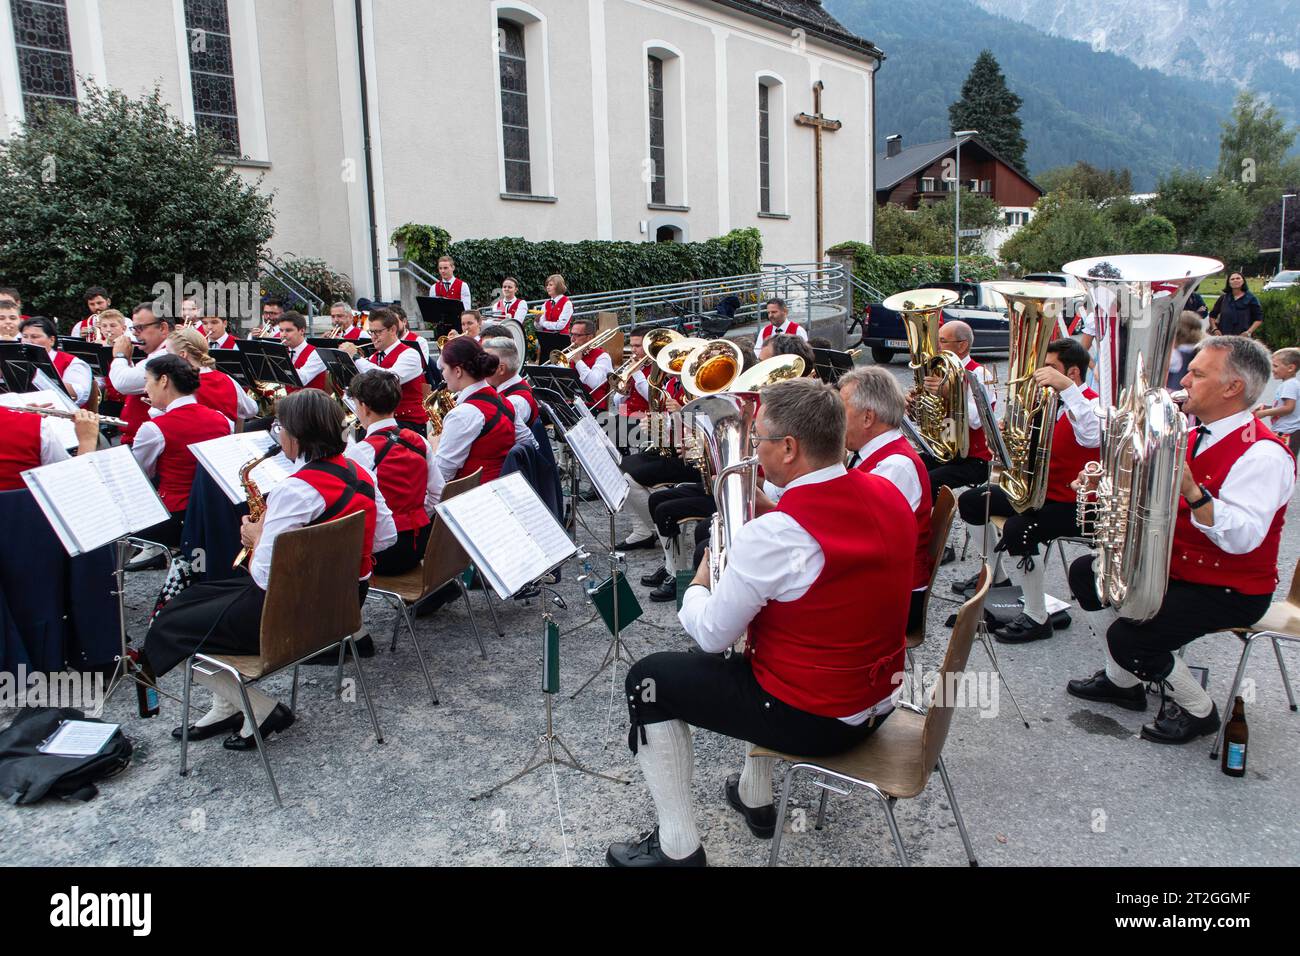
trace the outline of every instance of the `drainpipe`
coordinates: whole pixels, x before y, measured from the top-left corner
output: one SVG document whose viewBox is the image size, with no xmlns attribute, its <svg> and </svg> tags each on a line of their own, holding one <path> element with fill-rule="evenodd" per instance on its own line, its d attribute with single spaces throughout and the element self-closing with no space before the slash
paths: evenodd
<svg viewBox="0 0 1300 956">
<path fill-rule="evenodd" d="M 379 298 L 381 289 L 380 276 L 380 260 L 376 220 L 376 203 L 374 194 L 370 120 L 368 96 L 367 66 L 363 28 L 363 0 L 355 0 L 355 15 L 363 141 L 363 150 L 368 219 L 369 250 L 372 272 L 372 298 Z"/>
</svg>

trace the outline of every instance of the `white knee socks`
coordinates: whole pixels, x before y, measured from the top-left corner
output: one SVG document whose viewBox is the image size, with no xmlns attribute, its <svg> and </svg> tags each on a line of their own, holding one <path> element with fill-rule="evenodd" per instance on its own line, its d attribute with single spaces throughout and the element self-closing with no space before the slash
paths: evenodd
<svg viewBox="0 0 1300 956">
<path fill-rule="evenodd" d="M 1192 716 L 1202 718 L 1209 715 L 1213 707 L 1213 701 L 1190 671 L 1184 658 L 1175 654 L 1173 669 L 1166 679 L 1169 686 L 1169 696 Z"/>
<path fill-rule="evenodd" d="M 234 678 L 230 674 L 223 671 L 210 676 L 195 671 L 195 680 L 209 688 L 214 696 L 214 710 L 216 699 L 223 699 L 231 709 L 229 712 L 242 712 L 242 703 L 238 687 Z M 253 687 L 247 687 L 246 690 L 258 724 L 263 723 L 276 706 L 277 701 Z M 252 736 L 252 728 L 246 719 L 240 733 L 244 736 Z"/>
<path fill-rule="evenodd" d="M 739 783 L 739 795 L 743 804 L 752 809 L 773 805 L 772 778 L 775 758 L 767 757 L 754 757 L 747 755 L 753 744 L 745 744 L 747 754 Z"/>
<path fill-rule="evenodd" d="M 1032 568 L 1024 572 L 1022 583 L 1024 613 L 1037 623 L 1041 624 L 1049 620 L 1045 604 L 1044 581 L 1046 556 L 1031 556 Z"/>
<path fill-rule="evenodd" d="M 670 858 L 681 859 L 691 855 L 701 845 L 693 815 L 691 788 L 693 753 L 689 726 L 679 719 L 644 725 L 646 743 L 638 746 L 637 759 L 657 810 L 661 850 Z"/>
<path fill-rule="evenodd" d="M 1109 680 L 1119 688 L 1126 689 L 1137 686 L 1143 682 L 1135 675 L 1123 668 L 1116 662 L 1111 654 L 1103 637 L 1103 644 L 1106 656 L 1105 673 Z"/>
<path fill-rule="evenodd" d="M 991 550 L 995 548 L 993 525 L 990 523 L 980 527 L 975 528 L 973 536 L 977 544 L 978 552 L 983 562 L 987 563 L 989 559 Z M 1004 583 L 1007 579 L 1002 567 L 1003 551 L 994 551 L 991 586 Z"/>
<path fill-rule="evenodd" d="M 627 512 L 632 520 L 632 527 L 628 537 L 633 541 L 639 541 L 655 535 L 655 529 L 649 513 L 649 490 L 625 475 L 629 490 L 627 502 L 628 507 Z"/>
<path fill-rule="evenodd" d="M 675 538 L 670 537 L 666 539 L 661 538 L 664 566 L 668 573 L 671 580 L 676 574 L 675 558 Z"/>
</svg>

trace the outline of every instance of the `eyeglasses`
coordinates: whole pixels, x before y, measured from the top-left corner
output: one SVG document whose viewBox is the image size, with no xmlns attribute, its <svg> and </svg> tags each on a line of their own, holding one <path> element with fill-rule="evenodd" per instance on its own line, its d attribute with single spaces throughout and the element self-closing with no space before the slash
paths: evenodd
<svg viewBox="0 0 1300 956">
<path fill-rule="evenodd" d="M 282 445 L 283 432 L 283 428 L 279 422 L 275 421 L 271 425 L 268 432 L 273 441 L 278 445 Z"/>
<path fill-rule="evenodd" d="M 769 436 L 753 435 L 753 440 L 757 442 L 768 441 L 783 441 L 791 436 L 787 435 L 775 436 Z"/>
<path fill-rule="evenodd" d="M 162 324 L 159 320 L 154 322 L 141 325 L 142 324 L 132 324 L 131 327 L 132 331 L 138 334 L 144 330 Z"/>
</svg>

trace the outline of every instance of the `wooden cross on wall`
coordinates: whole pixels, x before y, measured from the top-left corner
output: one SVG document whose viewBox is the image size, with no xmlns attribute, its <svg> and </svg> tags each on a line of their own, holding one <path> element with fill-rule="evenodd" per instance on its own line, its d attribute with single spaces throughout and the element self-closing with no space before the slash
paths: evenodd
<svg viewBox="0 0 1300 956">
<path fill-rule="evenodd" d="M 800 113 L 795 116 L 795 124 L 812 128 L 814 136 L 815 168 L 815 200 L 816 248 L 814 261 L 821 262 L 823 255 L 823 208 L 824 198 L 822 133 L 839 130 L 842 126 L 842 121 L 828 119 L 822 114 L 821 95 L 824 85 L 819 79 L 813 86 L 814 114 Z"/>
</svg>

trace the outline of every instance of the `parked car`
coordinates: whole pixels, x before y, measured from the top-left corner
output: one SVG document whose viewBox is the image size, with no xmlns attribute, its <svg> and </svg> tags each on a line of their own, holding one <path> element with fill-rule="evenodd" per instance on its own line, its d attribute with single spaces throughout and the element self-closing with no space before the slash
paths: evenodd
<svg viewBox="0 0 1300 956">
<path fill-rule="evenodd" d="M 936 282 L 927 287 L 954 291 L 960 296 L 958 302 L 944 310 L 944 321 L 958 320 L 967 322 L 974 332 L 973 355 L 1002 355 L 1007 353 L 1009 345 L 1009 325 L 1005 300 L 985 283 L 961 282 Z M 862 343 L 871 350 L 873 360 L 879 364 L 887 364 L 899 353 L 908 354 L 908 345 L 901 318 L 898 313 L 874 303 L 867 310 Z"/>
<path fill-rule="evenodd" d="M 1263 287 L 1263 291 L 1268 291 L 1292 288 L 1300 286 L 1300 271 L 1294 270 L 1289 270 L 1280 272 L 1271 279 Z"/>
</svg>

